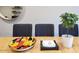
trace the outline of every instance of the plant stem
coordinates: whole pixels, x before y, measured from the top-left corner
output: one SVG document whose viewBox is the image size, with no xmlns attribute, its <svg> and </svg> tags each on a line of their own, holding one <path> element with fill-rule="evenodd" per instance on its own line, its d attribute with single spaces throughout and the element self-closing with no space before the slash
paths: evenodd
<svg viewBox="0 0 79 59">
<path fill-rule="evenodd" d="M 68 27 L 67 30 L 67 36 L 68 38 L 69 31 Z"/>
</svg>

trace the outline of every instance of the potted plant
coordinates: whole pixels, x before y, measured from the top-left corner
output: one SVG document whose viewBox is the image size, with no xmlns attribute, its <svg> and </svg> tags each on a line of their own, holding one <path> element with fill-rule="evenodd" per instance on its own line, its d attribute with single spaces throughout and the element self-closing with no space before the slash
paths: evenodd
<svg viewBox="0 0 79 59">
<path fill-rule="evenodd" d="M 64 13 L 60 16 L 63 27 L 67 28 L 67 34 L 62 35 L 62 39 L 63 37 L 62 41 L 63 45 L 68 48 L 71 48 L 73 43 L 73 36 L 68 34 L 69 33 L 69 29 L 72 28 L 74 28 L 74 26 L 76 23 L 77 20 L 78 22 L 78 15 L 74 14 L 75 13 L 71 13 L 65 12 L 67 13 Z"/>
</svg>

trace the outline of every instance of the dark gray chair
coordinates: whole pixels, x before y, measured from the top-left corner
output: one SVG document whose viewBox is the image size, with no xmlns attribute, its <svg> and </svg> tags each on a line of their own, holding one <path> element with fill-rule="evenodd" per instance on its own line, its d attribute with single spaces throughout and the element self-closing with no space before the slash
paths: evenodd
<svg viewBox="0 0 79 59">
<path fill-rule="evenodd" d="M 54 36 L 54 25 L 52 24 L 36 24 L 35 27 L 35 36 Z"/>
<path fill-rule="evenodd" d="M 59 36 L 63 36 L 61 35 L 63 34 L 69 34 L 74 36 L 78 36 L 78 26 L 79 25 L 75 24 L 74 28 L 70 28 L 68 32 L 68 33 L 67 32 L 68 29 L 63 27 L 63 25 L 61 24 L 59 24 Z"/>
<path fill-rule="evenodd" d="M 18 37 L 23 36 L 32 36 L 32 24 L 14 24 L 13 27 L 13 36 L 15 37 L 17 37 L 20 36 Z"/>
</svg>

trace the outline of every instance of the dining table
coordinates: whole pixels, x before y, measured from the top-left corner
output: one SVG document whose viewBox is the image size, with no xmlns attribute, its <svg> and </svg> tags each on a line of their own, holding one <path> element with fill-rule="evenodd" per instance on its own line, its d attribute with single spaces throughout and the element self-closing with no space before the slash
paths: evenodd
<svg viewBox="0 0 79 59">
<path fill-rule="evenodd" d="M 26 51 L 20 52 L 18 52 L 12 51 L 8 45 L 10 41 L 18 37 L 0 37 L 0 53 L 79 53 L 79 37 L 74 37 L 73 44 L 72 48 L 67 48 L 63 46 L 62 41 L 62 37 L 54 36 L 55 37 L 51 37 L 47 36 L 49 37 L 45 36 L 44 37 L 38 36 L 40 37 L 32 37 L 35 38 L 36 41 L 33 48 Z M 59 47 L 59 50 L 41 50 L 40 47 L 40 41 L 43 40 L 55 40 Z"/>
</svg>

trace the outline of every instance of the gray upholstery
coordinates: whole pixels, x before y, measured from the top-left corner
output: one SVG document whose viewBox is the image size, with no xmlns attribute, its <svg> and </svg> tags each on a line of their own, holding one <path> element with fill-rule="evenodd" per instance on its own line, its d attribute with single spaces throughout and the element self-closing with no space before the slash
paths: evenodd
<svg viewBox="0 0 79 59">
<path fill-rule="evenodd" d="M 35 36 L 54 36 L 54 25 L 52 24 L 36 24 L 35 27 Z"/>
<path fill-rule="evenodd" d="M 13 27 L 13 35 L 14 37 L 21 36 L 32 36 L 32 24 L 14 24 Z"/>
<path fill-rule="evenodd" d="M 75 36 L 78 36 L 78 26 L 79 25 L 75 24 L 74 28 L 70 28 L 68 33 L 67 32 L 68 29 L 64 28 L 62 24 L 59 24 L 59 36 L 62 36 L 62 34 L 68 34 Z"/>
</svg>

